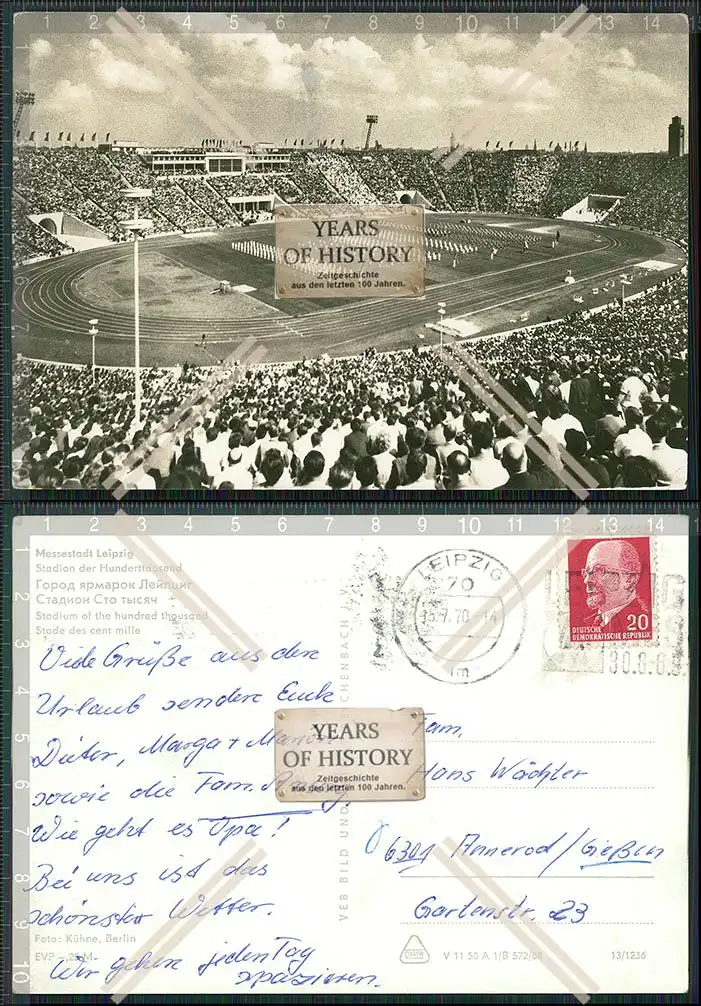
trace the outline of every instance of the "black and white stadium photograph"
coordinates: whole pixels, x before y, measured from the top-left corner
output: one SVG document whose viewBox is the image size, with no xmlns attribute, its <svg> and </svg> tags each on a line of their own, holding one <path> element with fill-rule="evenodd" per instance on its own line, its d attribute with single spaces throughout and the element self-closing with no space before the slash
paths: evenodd
<svg viewBox="0 0 701 1006">
<path fill-rule="evenodd" d="M 689 24 L 684 15 L 644 13 L 593 13 L 583 6 L 560 13 L 217 13 L 30 10 L 14 15 L 12 51 L 12 236 L 12 486 L 17 490 L 212 491 L 212 498 L 250 491 L 483 491 L 502 492 L 679 491 L 687 487 L 689 408 L 689 130 L 696 131 L 689 107 Z"/>
</svg>

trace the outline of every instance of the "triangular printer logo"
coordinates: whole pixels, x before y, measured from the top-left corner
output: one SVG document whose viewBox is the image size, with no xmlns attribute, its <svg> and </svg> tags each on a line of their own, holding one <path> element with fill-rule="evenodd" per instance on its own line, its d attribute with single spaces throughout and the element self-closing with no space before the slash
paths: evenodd
<svg viewBox="0 0 701 1006">
<path fill-rule="evenodd" d="M 422 963 L 428 963 L 431 957 L 418 936 L 412 935 L 408 940 L 400 955 L 400 962 L 405 964 Z"/>
</svg>

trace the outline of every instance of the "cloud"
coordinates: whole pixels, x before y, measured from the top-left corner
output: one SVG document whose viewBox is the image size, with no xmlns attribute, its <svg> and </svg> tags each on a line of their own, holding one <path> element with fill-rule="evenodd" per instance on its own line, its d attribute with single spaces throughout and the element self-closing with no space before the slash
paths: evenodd
<svg viewBox="0 0 701 1006">
<path fill-rule="evenodd" d="M 541 115 L 548 110 L 550 106 L 542 102 L 527 100 L 526 100 L 515 103 L 514 107 L 516 110 L 529 115 Z"/>
<path fill-rule="evenodd" d="M 455 34 L 452 38 L 452 46 L 465 57 L 470 58 L 479 55 L 484 56 L 489 55 L 493 56 L 504 55 L 513 51 L 515 47 L 514 41 L 507 34 L 494 34 L 487 29 L 478 33 L 464 32 Z"/>
<path fill-rule="evenodd" d="M 166 83 L 151 71 L 127 60 L 115 56 L 108 46 L 99 39 L 91 39 L 89 46 L 89 59 L 98 79 L 109 90 L 121 90 L 142 93 L 160 93 L 166 89 Z"/>
<path fill-rule="evenodd" d="M 240 87 L 277 92 L 287 92 L 301 98 L 306 95 L 305 78 L 309 80 L 309 68 L 304 66 L 308 61 L 301 45 L 283 42 L 277 35 L 263 29 L 249 33 L 238 31 L 227 34 L 221 33 L 211 36 L 210 59 L 212 48 L 220 63 L 218 72 L 210 77 L 210 83 L 216 86 L 230 86 L 233 80 Z"/>
<path fill-rule="evenodd" d="M 92 101 L 93 92 L 86 84 L 73 84 L 69 79 L 65 78 L 57 82 L 46 105 L 54 112 L 70 112 L 83 105 Z"/>
<path fill-rule="evenodd" d="M 37 38 L 30 44 L 30 51 L 32 58 L 39 59 L 49 56 L 53 53 L 53 48 L 48 40 L 41 38 Z"/>
<path fill-rule="evenodd" d="M 345 39 L 335 38 L 330 35 L 316 38 L 309 51 L 309 57 L 325 78 L 326 86 L 335 86 L 347 92 L 370 89 L 380 93 L 396 93 L 399 88 L 399 82 L 394 69 L 374 47 L 354 36 Z"/>
<path fill-rule="evenodd" d="M 624 65 L 602 65 L 597 68 L 598 75 L 606 85 L 613 85 L 616 89 L 616 93 L 610 93 L 610 97 L 613 102 L 619 102 L 640 99 L 642 94 L 650 96 L 670 98 L 674 97 L 678 94 L 675 88 L 656 74 L 639 69 L 631 69 Z"/>
<path fill-rule="evenodd" d="M 512 82 L 506 92 L 509 96 L 523 87 L 524 93 L 524 101 L 526 93 L 533 98 L 540 98 L 545 101 L 553 98 L 557 93 L 555 89 L 546 79 L 538 77 L 529 71 L 517 72 L 516 67 L 497 67 L 489 65 L 479 65 L 474 68 L 477 81 L 485 83 L 491 92 L 495 91 L 498 87 L 511 78 Z"/>
<path fill-rule="evenodd" d="M 632 52 L 627 47 L 622 47 L 617 50 L 616 56 L 617 55 L 621 65 L 632 70 L 636 65 L 636 59 Z"/>
</svg>

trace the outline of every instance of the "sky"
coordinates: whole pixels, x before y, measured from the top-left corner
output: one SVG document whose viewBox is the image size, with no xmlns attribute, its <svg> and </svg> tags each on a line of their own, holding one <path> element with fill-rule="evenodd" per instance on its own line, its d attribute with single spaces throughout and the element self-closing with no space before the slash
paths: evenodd
<svg viewBox="0 0 701 1006">
<path fill-rule="evenodd" d="M 52 14 L 48 32 L 41 18 L 15 24 L 15 88 L 30 87 L 37 100 L 23 124 L 22 133 L 71 131 L 73 140 L 93 132 L 150 146 L 200 145 L 205 137 L 278 143 L 304 137 L 307 145 L 318 138 L 345 139 L 346 146 L 361 146 L 368 112 L 379 116 L 373 136 L 385 146 L 428 148 L 447 145 L 451 134 L 474 149 L 511 141 L 518 147 L 578 140 L 590 150 L 666 150 L 668 124 L 673 114 L 688 122 L 688 31 L 672 14 L 662 30 L 642 31 L 641 15 L 617 15 L 614 30 L 594 29 L 572 43 L 546 29 L 548 18 L 520 17 L 518 34 L 493 20 L 473 32 L 455 30 L 446 18 L 447 31 L 391 31 L 386 17 L 376 31 L 318 30 L 303 33 L 279 32 L 259 21 L 239 18 L 237 31 L 186 30 L 174 16 L 163 15 L 141 31 L 135 21 L 102 23 L 97 31 L 89 31 L 74 15 Z M 553 57 L 533 65 L 533 53 L 546 49 Z"/>
</svg>

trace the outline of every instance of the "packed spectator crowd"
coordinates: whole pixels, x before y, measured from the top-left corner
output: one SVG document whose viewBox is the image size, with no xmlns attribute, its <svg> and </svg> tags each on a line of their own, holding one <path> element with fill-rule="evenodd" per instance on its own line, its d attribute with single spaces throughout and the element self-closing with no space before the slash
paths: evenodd
<svg viewBox="0 0 701 1006">
<path fill-rule="evenodd" d="M 541 490 L 581 481 L 582 468 L 600 488 L 682 488 L 687 481 L 687 282 L 679 275 L 638 298 L 595 314 L 579 313 L 557 323 L 469 344 L 469 354 L 485 367 L 529 418 L 513 423 L 487 410 L 467 373 L 458 376 L 460 352 L 449 367 L 434 350 L 415 350 L 231 370 L 193 367 L 143 370 L 143 421 L 134 424 L 132 374 L 126 371 L 82 368 L 17 360 L 14 372 L 13 482 L 20 488 L 98 488 L 117 479 L 125 488 L 327 490 L 360 489 Z M 624 196 L 607 218 L 609 223 L 637 227 L 686 243 L 688 235 L 688 159 L 649 155 L 497 151 L 467 152 L 449 172 L 429 151 L 392 150 L 291 152 L 289 171 L 221 177 L 155 177 L 133 151 L 103 153 L 79 148 L 43 149 L 19 148 L 14 156 L 13 257 L 15 263 L 63 252 L 61 241 L 29 220 L 28 213 L 67 211 L 116 240 L 124 237 L 118 221 L 128 214 L 118 191 L 127 184 L 152 188 L 153 196 L 142 209 L 159 232 L 233 225 L 243 218 L 229 197 L 278 194 L 290 202 L 394 202 L 398 189 L 418 189 L 435 209 L 557 215 L 589 193 Z M 168 418 L 191 398 L 193 409 L 180 425 L 168 429 Z M 477 224 L 465 222 L 467 240 Z"/>
<path fill-rule="evenodd" d="M 532 214 L 537 215 L 550 188 L 558 168 L 558 155 L 547 153 L 540 154 L 534 153 L 518 158 L 515 163 L 514 175 L 509 194 L 508 212 L 519 214 Z"/>
<path fill-rule="evenodd" d="M 291 203 L 353 203 L 394 202 L 398 190 L 418 190 L 435 210 L 526 213 L 556 217 L 589 193 L 625 196 L 608 217 L 609 223 L 634 226 L 682 241 L 688 237 L 688 159 L 656 154 L 599 154 L 578 152 L 468 151 L 448 170 L 443 165 L 448 152 L 434 157 L 430 151 L 391 149 L 290 151 L 289 169 L 218 177 L 189 174 L 164 178 L 153 174 L 135 151 L 107 151 L 76 147 L 46 148 L 20 147 L 15 152 L 13 183 L 19 214 L 66 211 L 98 229 L 114 241 L 125 237 L 119 221 L 128 214 L 119 191 L 128 184 L 153 189 L 153 195 L 140 209 L 153 220 L 153 232 L 186 231 L 237 224 L 242 218 L 228 198 L 274 194 Z M 15 264 L 40 254 L 47 249 L 42 237 L 20 222 L 24 237 L 15 244 Z"/>
<path fill-rule="evenodd" d="M 316 153 L 308 153 L 308 160 L 323 173 L 339 195 L 342 201 L 354 205 L 378 204 L 378 195 L 368 186 L 354 166 L 351 160 L 344 155 L 334 151 L 320 151 Z"/>
<path fill-rule="evenodd" d="M 98 369 L 94 385 L 90 369 L 17 360 L 14 372 L 13 481 L 18 488 L 74 489 L 121 485 L 126 489 L 317 490 L 543 490 L 583 483 L 582 469 L 591 476 L 588 484 L 604 488 L 681 488 L 687 483 L 687 280 L 681 273 L 621 307 L 615 303 L 598 313 L 581 312 L 553 324 L 470 343 L 465 349 L 521 407 L 515 424 L 507 419 L 512 407 L 494 415 L 484 403 L 461 359 L 461 349 L 451 347 L 455 365 L 448 365 L 434 349 L 366 353 L 348 359 L 322 359 L 255 367 L 152 369 L 143 373 L 143 421 L 135 425 L 133 414 L 133 376 L 130 371 Z M 181 418 L 171 429 L 168 419 L 176 412 Z"/>
</svg>

